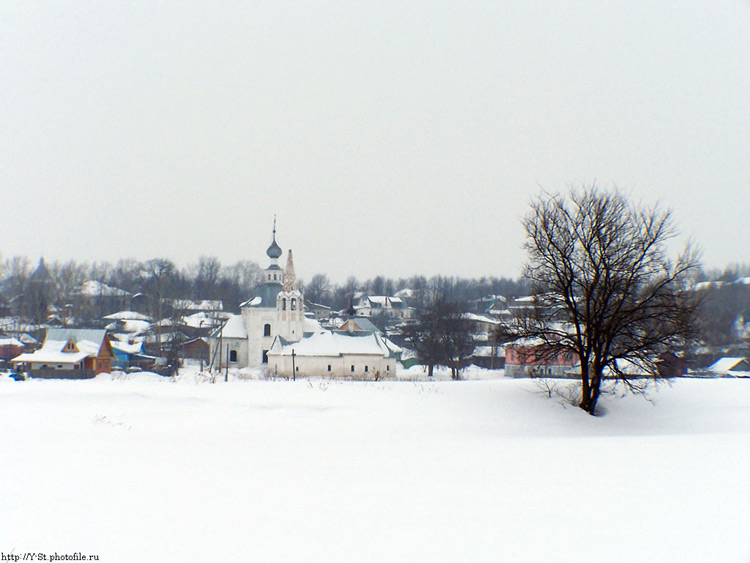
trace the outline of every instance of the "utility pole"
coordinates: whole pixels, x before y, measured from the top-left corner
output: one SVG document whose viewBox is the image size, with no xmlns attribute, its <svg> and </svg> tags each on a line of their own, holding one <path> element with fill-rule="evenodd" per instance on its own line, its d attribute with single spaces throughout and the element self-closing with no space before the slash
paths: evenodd
<svg viewBox="0 0 750 563">
<path fill-rule="evenodd" d="M 226 349 L 226 354 L 225 375 L 225 382 L 228 382 L 228 377 L 229 357 L 229 344 L 227 344 Z"/>
<path fill-rule="evenodd" d="M 295 351 L 296 350 L 292 349 L 292 355 L 291 353 L 292 359 L 293 377 L 293 381 L 296 381 L 296 374 L 295 355 Z"/>
</svg>

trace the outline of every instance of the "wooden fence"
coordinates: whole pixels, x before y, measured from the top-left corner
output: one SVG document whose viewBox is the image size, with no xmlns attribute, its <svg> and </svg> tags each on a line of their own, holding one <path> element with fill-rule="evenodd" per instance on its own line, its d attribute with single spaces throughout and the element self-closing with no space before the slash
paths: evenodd
<svg viewBox="0 0 750 563">
<path fill-rule="evenodd" d="M 41 369 L 30 370 L 27 372 L 29 378 L 48 379 L 90 379 L 96 376 L 95 370 L 87 369 L 66 370 L 49 368 L 39 368 Z"/>
</svg>

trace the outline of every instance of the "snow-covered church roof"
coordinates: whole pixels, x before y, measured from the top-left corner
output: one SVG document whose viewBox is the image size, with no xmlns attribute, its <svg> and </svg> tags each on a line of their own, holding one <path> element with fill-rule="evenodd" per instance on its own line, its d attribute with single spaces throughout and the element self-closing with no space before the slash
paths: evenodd
<svg viewBox="0 0 750 563">
<path fill-rule="evenodd" d="M 374 333 L 354 334 L 335 333 L 328 331 L 315 333 L 297 342 L 289 343 L 278 337 L 275 340 L 268 355 L 275 355 L 290 356 L 294 350 L 295 356 L 336 357 L 347 355 L 367 355 L 385 357 L 390 357 L 393 353 L 382 337 Z"/>
<path fill-rule="evenodd" d="M 248 338 L 247 332 L 242 315 L 229 315 L 229 318 L 222 328 L 221 326 L 211 334 L 211 338 L 233 338 L 244 339 Z"/>
</svg>

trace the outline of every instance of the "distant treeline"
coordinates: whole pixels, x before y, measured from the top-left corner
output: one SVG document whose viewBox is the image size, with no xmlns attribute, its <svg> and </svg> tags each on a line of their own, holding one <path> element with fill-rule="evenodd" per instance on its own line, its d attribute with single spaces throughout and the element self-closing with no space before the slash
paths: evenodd
<svg viewBox="0 0 750 563">
<path fill-rule="evenodd" d="M 699 324 L 702 343 L 711 348 L 731 350 L 733 344 L 742 343 L 742 350 L 750 349 L 750 264 L 733 264 L 722 270 L 715 270 L 702 274 L 697 281 L 696 289 L 702 294 L 703 299 L 699 313 Z"/>
<path fill-rule="evenodd" d="M 165 299 L 221 300 L 226 311 L 238 312 L 240 303 L 250 298 L 263 279 L 263 268 L 253 261 L 243 260 L 230 265 L 223 265 L 216 257 L 206 256 L 182 269 L 166 257 L 149 260 L 124 259 L 114 263 L 105 262 L 49 261 L 44 264 L 57 288 L 57 300 L 63 302 L 72 298 L 85 282 L 92 280 L 135 294 L 140 293 Z M 383 275 L 361 281 L 351 275 L 343 284 L 333 283 L 324 272 L 312 276 L 306 283 L 304 279 L 298 281 L 308 300 L 338 310 L 347 309 L 355 292 L 363 292 L 373 295 L 393 296 L 403 289 L 410 289 L 408 299 L 412 305 L 419 307 L 428 296 L 438 293 L 454 302 L 466 302 L 489 295 L 519 296 L 528 294 L 528 288 L 524 281 L 501 277 L 486 277 L 471 279 L 437 275 L 432 277 L 414 276 L 407 278 L 394 278 Z M 0 260 L 0 294 L 6 303 L 23 295 L 32 276 L 39 266 L 23 255 Z"/>
<path fill-rule="evenodd" d="M 22 255 L 0 260 L 0 305 L 6 305 L 6 310 L 25 311 L 24 316 L 42 322 L 49 305 L 74 304 L 76 295 L 83 283 L 92 280 L 135 294 L 144 293 L 159 303 L 168 299 L 221 300 L 225 311 L 239 312 L 239 305 L 254 295 L 255 288 L 263 282 L 263 270 L 256 262 L 244 260 L 225 266 L 215 257 L 203 257 L 183 268 L 164 258 L 148 260 L 124 259 L 113 264 L 108 262 L 80 263 L 74 260 L 45 262 L 45 267 L 55 286 L 54 302 L 46 303 L 43 294 L 32 292 L 34 283 L 29 283 L 40 266 Z M 404 296 L 409 305 L 421 309 L 434 296 L 465 306 L 469 301 L 491 295 L 514 297 L 529 294 L 529 286 L 524 280 L 501 277 L 463 278 L 446 276 L 394 278 L 383 275 L 361 281 L 352 276 L 341 284 L 332 282 L 325 273 L 317 273 L 307 281 L 298 280 L 308 301 L 330 307 L 335 311 L 347 310 L 355 293 L 393 296 L 402 290 L 408 289 Z M 744 323 L 750 320 L 750 264 L 732 264 L 721 270 L 717 269 L 700 271 L 695 281 L 705 296 L 700 312 L 701 342 L 712 347 L 723 347 L 743 339 Z M 155 310 L 153 315 L 160 316 L 164 312 Z"/>
</svg>

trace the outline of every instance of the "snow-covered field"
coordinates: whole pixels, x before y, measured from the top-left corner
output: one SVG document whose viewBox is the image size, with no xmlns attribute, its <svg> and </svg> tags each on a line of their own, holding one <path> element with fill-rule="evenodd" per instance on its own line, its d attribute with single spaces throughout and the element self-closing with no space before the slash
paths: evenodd
<svg viewBox="0 0 750 563">
<path fill-rule="evenodd" d="M 125 380 L 55 381 L 16 382 L 0 377 L 0 552 L 96 553 L 101 561 L 640 561 L 750 561 L 750 380 L 681 380 L 652 394 L 653 404 L 637 397 L 603 401 L 604 416 L 592 417 L 538 394 L 531 381 L 503 379 L 455 382 L 236 381 L 207 384 L 187 376 L 179 383 L 143 374 Z"/>
</svg>

